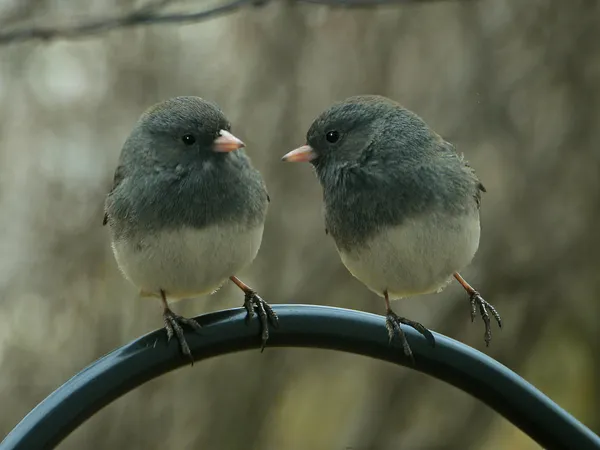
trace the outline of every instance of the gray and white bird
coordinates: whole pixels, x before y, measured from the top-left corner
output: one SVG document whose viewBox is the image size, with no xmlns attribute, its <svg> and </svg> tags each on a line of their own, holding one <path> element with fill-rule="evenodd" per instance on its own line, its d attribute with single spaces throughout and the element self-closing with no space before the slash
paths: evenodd
<svg viewBox="0 0 600 450">
<path fill-rule="evenodd" d="M 245 293 L 244 306 L 250 319 L 257 309 L 261 323 L 263 348 L 268 338 L 268 321 L 277 326 L 277 317 L 267 303 L 235 276 L 255 259 L 261 244 L 269 197 L 261 175 L 252 165 L 243 149 L 244 143 L 231 133 L 231 125 L 219 107 L 198 97 L 177 97 L 150 107 L 141 117 L 123 146 L 111 191 L 106 198 L 103 224 L 109 226 L 115 258 L 125 277 L 138 287 L 142 296 L 161 298 L 164 307 L 163 315 L 169 341 L 175 335 L 184 354 L 193 359 L 181 325 L 200 330 L 197 321 L 174 314 L 167 302 L 213 293 L 229 278 Z"/>
<path fill-rule="evenodd" d="M 353 275 L 386 301 L 386 324 L 391 342 L 395 333 L 400 337 L 405 354 L 412 357 L 412 351 L 399 324 L 405 324 L 414 328 L 434 344 L 433 335 L 421 324 L 399 316 L 391 309 L 390 300 L 441 291 L 454 276 L 470 296 L 472 321 L 478 307 L 485 324 L 485 342 L 489 345 L 491 334 L 489 310 L 501 327 L 501 320 L 495 309 L 487 302 L 458 273 L 470 263 L 478 248 L 480 239 L 480 223 L 479 212 L 482 192 L 486 191 L 473 170 L 451 144 L 432 131 L 422 119 L 390 99 L 379 96 L 356 96 L 335 104 L 320 114 L 313 122 L 307 134 L 307 144 L 286 154 L 282 159 L 291 162 L 310 161 L 323 188 L 326 232 L 333 237 L 342 262 Z"/>
</svg>

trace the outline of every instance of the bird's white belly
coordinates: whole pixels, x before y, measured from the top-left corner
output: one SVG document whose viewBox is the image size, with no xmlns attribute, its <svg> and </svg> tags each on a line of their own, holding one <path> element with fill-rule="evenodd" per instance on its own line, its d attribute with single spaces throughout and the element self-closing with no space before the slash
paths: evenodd
<svg viewBox="0 0 600 450">
<path fill-rule="evenodd" d="M 161 231 L 149 236 L 114 241 L 112 245 L 116 260 L 124 275 L 146 295 L 158 296 L 163 289 L 170 300 L 192 297 L 210 293 L 217 289 L 231 276 L 235 274 L 253 261 L 260 247 L 263 233 L 263 225 L 252 229 L 248 229 L 233 225 L 221 226 L 216 225 L 201 229 L 187 228 L 177 231 Z"/>
<path fill-rule="evenodd" d="M 461 270 L 470 263 L 478 248 L 480 236 L 480 227 L 478 213 L 453 218 L 446 216 L 426 216 L 406 221 L 400 226 L 390 228 L 369 240 L 361 248 L 347 252 L 340 251 L 341 259 L 350 272 L 370 289 L 380 295 L 387 291 L 391 300 L 415 295 L 438 291 L 446 285 L 453 273 Z"/>
</svg>

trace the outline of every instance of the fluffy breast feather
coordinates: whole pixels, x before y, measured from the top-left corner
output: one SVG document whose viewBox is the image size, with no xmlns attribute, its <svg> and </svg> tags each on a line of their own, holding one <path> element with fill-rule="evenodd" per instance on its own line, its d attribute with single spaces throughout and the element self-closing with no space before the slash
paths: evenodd
<svg viewBox="0 0 600 450">
<path fill-rule="evenodd" d="M 352 274 L 380 296 L 387 290 L 392 300 L 413 295 L 435 292 L 444 287 L 453 273 L 459 271 L 470 263 L 478 248 L 480 235 L 480 225 L 477 210 L 468 214 L 457 216 L 429 214 L 406 220 L 401 225 L 387 227 L 372 237 L 359 247 L 349 250 L 340 250 L 340 255 L 344 264 Z"/>
<path fill-rule="evenodd" d="M 174 300 L 211 293 L 220 287 L 230 276 L 235 274 L 251 263 L 258 251 L 262 240 L 263 225 L 247 228 L 240 225 L 213 225 L 200 229 L 187 227 L 179 230 L 160 230 L 148 235 L 134 235 L 126 239 L 116 239 L 112 245 L 117 262 L 124 275 L 145 294 L 158 296 L 161 289 L 166 291 L 167 297 Z"/>
</svg>

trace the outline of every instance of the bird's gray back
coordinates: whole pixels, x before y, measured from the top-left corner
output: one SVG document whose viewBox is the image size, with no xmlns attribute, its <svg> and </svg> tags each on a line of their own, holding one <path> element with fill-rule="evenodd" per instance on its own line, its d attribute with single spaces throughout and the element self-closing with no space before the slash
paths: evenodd
<svg viewBox="0 0 600 450">
<path fill-rule="evenodd" d="M 375 158 L 344 167 L 332 167 L 320 174 L 324 190 L 325 218 L 327 230 L 334 238 L 339 248 L 350 248 L 363 243 L 386 227 L 400 225 L 408 218 L 414 218 L 432 211 L 454 215 L 469 214 L 478 208 L 479 188 L 480 183 L 473 172 L 456 153 L 451 145 L 439 140 L 431 142 L 430 158 L 399 159 L 394 149 L 382 152 Z"/>
</svg>

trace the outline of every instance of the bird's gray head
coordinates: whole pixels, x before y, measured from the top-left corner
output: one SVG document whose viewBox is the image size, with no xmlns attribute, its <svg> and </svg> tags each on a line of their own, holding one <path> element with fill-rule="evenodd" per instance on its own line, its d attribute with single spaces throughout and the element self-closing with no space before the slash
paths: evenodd
<svg viewBox="0 0 600 450">
<path fill-rule="evenodd" d="M 172 165 L 191 163 L 208 159 L 214 159 L 225 158 L 228 153 L 243 147 L 243 142 L 231 134 L 231 125 L 218 106 L 198 97 L 186 96 L 173 98 L 155 105 L 151 107 L 141 116 L 124 146 L 124 151 L 134 163 L 141 165 L 148 164 L 152 165 L 159 164 Z"/>
<path fill-rule="evenodd" d="M 379 96 L 355 96 L 333 105 L 318 116 L 310 127 L 306 137 L 307 144 L 285 155 L 282 160 L 293 162 L 308 161 L 315 166 L 318 173 L 331 169 L 356 166 L 365 163 L 372 157 L 377 157 L 378 161 L 393 160 L 402 163 L 418 159 L 427 145 L 435 136 L 421 118 L 389 99 Z"/>
</svg>

